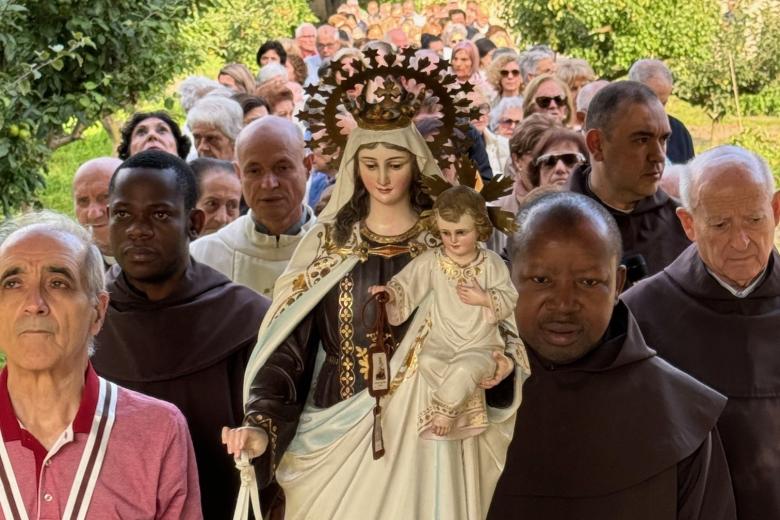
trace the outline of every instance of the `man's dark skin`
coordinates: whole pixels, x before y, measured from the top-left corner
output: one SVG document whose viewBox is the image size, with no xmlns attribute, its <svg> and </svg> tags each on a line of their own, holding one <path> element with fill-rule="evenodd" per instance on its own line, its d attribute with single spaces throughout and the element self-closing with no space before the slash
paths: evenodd
<svg viewBox="0 0 780 520">
<path fill-rule="evenodd" d="M 715 423 L 725 404 L 725 398 L 661 361 L 644 341 L 632 315 L 617 299 L 627 274 L 621 263 L 620 232 L 606 209 L 593 200 L 570 192 L 548 193 L 529 203 L 519 218 L 519 230 L 511 242 L 512 280 L 519 294 L 515 314 L 519 334 L 528 348 L 532 376 L 526 381 L 506 464 L 495 491 L 487 519 L 537 518 L 591 520 L 733 520 L 735 516 L 728 470 Z"/>
<path fill-rule="evenodd" d="M 160 300 L 170 295 L 185 271 L 189 262 L 189 242 L 198 236 L 204 224 L 205 214 L 198 209 L 185 210 L 184 196 L 178 186 L 175 173 L 170 170 L 161 170 L 146 168 L 121 169 L 115 174 L 114 187 L 109 203 L 110 226 L 110 241 L 117 261 L 121 266 L 127 281 L 136 289 L 142 292 L 152 301 Z"/>
<path fill-rule="evenodd" d="M 240 482 L 232 460 L 224 456 L 219 446 L 219 428 L 225 424 L 239 424 L 243 413 L 241 389 L 244 369 L 255 344 L 258 329 L 269 304 L 268 300 L 246 287 L 230 282 L 228 277 L 190 258 L 189 243 L 198 236 L 204 224 L 204 213 L 194 207 L 197 196 L 197 186 L 190 168 L 180 159 L 158 151 L 144 151 L 128 159 L 111 180 L 109 201 L 109 236 L 117 263 L 107 274 L 107 288 L 111 297 L 106 325 L 96 339 L 97 351 L 92 359 L 98 373 L 135 390 L 171 403 L 179 408 L 187 419 L 200 475 L 202 516 L 208 520 L 221 520 L 234 505 Z"/>
<path fill-rule="evenodd" d="M 625 267 L 619 264 L 617 245 L 609 238 L 607 228 L 597 221 L 580 223 L 576 230 L 562 227 L 555 220 L 546 220 L 534 232 L 525 254 L 520 254 L 513 264 L 512 276 L 522 303 L 516 306 L 516 319 L 519 331 L 529 347 L 534 349 L 542 358 L 555 363 L 569 363 L 581 358 L 597 346 L 609 323 L 615 303 L 625 281 Z"/>
</svg>

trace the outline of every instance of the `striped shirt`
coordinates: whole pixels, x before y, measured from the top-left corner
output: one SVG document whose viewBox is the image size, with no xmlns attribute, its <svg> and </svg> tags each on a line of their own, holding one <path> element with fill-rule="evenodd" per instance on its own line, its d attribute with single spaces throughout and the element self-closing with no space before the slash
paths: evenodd
<svg viewBox="0 0 780 520">
<path fill-rule="evenodd" d="M 201 519 L 200 494 L 194 454 L 186 422 L 174 405 L 119 387 L 116 405 L 116 416 L 87 514 L 86 519 L 171 519 L 194 520 Z M 20 423 L 13 410 L 7 386 L 7 368 L 0 373 L 0 430 L 29 519 L 62 519 L 78 466 L 85 448 L 98 402 L 99 379 L 90 365 L 86 372 L 84 389 L 78 411 L 73 421 L 48 451 Z"/>
</svg>

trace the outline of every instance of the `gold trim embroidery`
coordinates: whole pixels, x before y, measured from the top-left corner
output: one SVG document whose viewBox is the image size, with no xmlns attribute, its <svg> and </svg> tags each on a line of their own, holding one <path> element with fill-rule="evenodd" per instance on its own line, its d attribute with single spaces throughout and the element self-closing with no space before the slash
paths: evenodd
<svg viewBox="0 0 780 520">
<path fill-rule="evenodd" d="M 269 437 L 270 442 L 269 443 L 270 451 L 269 451 L 271 474 L 275 473 L 276 469 L 276 455 L 277 443 L 278 429 L 271 418 L 266 417 L 260 414 L 255 415 L 250 415 L 247 422 L 252 426 L 261 428 L 265 430 Z"/>
<path fill-rule="evenodd" d="M 466 266 L 461 266 L 448 257 L 440 249 L 436 252 L 438 260 L 439 266 L 449 281 L 454 281 L 459 284 L 464 283 L 479 276 L 482 271 L 482 265 L 485 260 L 485 254 L 481 248 L 476 259 Z"/>
<path fill-rule="evenodd" d="M 408 352 L 404 361 L 398 371 L 395 375 L 390 387 L 389 394 L 393 393 L 405 379 L 412 377 L 416 372 L 418 364 L 418 356 L 420 349 L 428 335 L 432 323 L 430 318 L 426 318 L 419 329 L 416 337 Z M 411 333 L 408 330 L 407 334 Z"/>
<path fill-rule="evenodd" d="M 503 310 L 501 296 L 500 292 L 496 288 L 491 288 L 487 290 L 491 298 L 492 306 L 491 312 L 492 311 L 494 315 L 493 319 L 497 321 L 500 320 L 503 315 Z"/>
<path fill-rule="evenodd" d="M 479 428 L 488 426 L 488 422 L 484 399 L 484 390 L 477 388 L 468 399 L 458 407 L 452 407 L 438 401 L 432 400 L 431 404 L 418 414 L 417 421 L 418 432 L 424 430 L 431 422 L 435 415 L 440 414 L 453 419 L 457 419 L 460 423 L 465 417 L 466 423 L 458 426 L 469 428 Z"/>
<path fill-rule="evenodd" d="M 331 270 L 343 261 L 349 253 L 342 254 L 341 250 L 336 248 L 331 238 L 332 225 L 324 223 L 323 230 L 317 233 L 319 243 L 317 248 L 318 254 L 305 270 L 292 280 L 292 291 L 285 301 L 275 312 L 273 319 L 277 319 L 280 315 L 314 285 L 329 274 Z M 354 234 L 349 243 L 354 243 L 356 240 Z"/>
<path fill-rule="evenodd" d="M 340 372 L 339 376 L 340 388 L 340 397 L 345 400 L 354 394 L 354 387 L 355 379 L 353 355 L 355 351 L 355 346 L 353 342 L 353 336 L 354 330 L 352 325 L 353 313 L 352 308 L 353 304 L 352 289 L 354 284 L 350 273 L 339 282 L 339 317 L 340 349 L 339 353 L 340 359 Z"/>
<path fill-rule="evenodd" d="M 362 222 L 360 226 L 360 233 L 366 239 L 379 244 L 396 244 L 400 242 L 405 242 L 417 236 L 424 230 L 424 226 L 422 220 L 418 219 L 414 226 L 402 234 L 393 236 L 386 236 L 377 234 L 372 231 Z"/>
</svg>

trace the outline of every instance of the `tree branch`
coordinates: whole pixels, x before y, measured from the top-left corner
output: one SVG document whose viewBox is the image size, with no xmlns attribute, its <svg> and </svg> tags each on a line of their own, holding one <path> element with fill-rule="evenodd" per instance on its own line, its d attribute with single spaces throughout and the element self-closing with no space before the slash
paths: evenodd
<svg viewBox="0 0 780 520">
<path fill-rule="evenodd" d="M 79 121 L 69 135 L 63 135 L 55 134 L 50 136 L 47 141 L 47 146 L 53 150 L 77 140 L 80 139 L 83 133 L 86 129 L 87 125 Z"/>
</svg>

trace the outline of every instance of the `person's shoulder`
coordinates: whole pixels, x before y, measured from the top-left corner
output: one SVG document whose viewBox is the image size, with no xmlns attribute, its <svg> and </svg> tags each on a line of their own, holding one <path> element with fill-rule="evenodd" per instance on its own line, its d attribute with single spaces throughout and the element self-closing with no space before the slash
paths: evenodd
<svg viewBox="0 0 780 520">
<path fill-rule="evenodd" d="M 685 372 L 677 368 L 657 355 L 647 360 L 648 376 L 646 382 L 658 387 L 660 392 L 668 395 L 667 403 L 672 410 L 686 410 L 692 415 L 699 415 L 710 418 L 713 428 L 717 418 L 725 407 L 727 398 L 717 391 L 701 382 Z M 684 405 L 680 404 L 680 400 L 684 401 Z"/>
<path fill-rule="evenodd" d="M 251 309 L 255 309 L 259 312 L 264 315 L 270 306 L 271 300 L 267 297 L 244 285 L 230 281 L 225 287 L 225 292 L 240 302 L 242 306 L 246 305 Z"/>
<path fill-rule="evenodd" d="M 668 290 L 670 283 L 669 275 L 663 270 L 647 278 L 640 280 L 619 296 L 632 310 L 636 314 L 631 305 L 635 303 L 639 304 L 646 296 L 653 295 L 662 294 Z"/>
<path fill-rule="evenodd" d="M 181 429 L 182 425 L 186 428 L 186 420 L 180 410 L 174 404 L 122 387 L 118 387 L 116 415 L 123 425 L 135 425 L 138 429 L 139 433 L 149 428 L 159 432 L 177 430 Z"/>
<path fill-rule="evenodd" d="M 678 132 L 683 131 L 688 133 L 687 128 L 682 121 L 678 119 L 671 115 L 668 115 L 668 119 L 670 124 L 671 129 L 673 133 L 676 131 Z"/>
<path fill-rule="evenodd" d="M 246 219 L 250 217 L 247 215 L 243 215 L 214 233 L 200 237 L 190 244 L 190 252 L 195 256 L 216 249 L 230 249 L 233 247 L 231 237 L 242 232 L 242 230 L 246 224 Z"/>
</svg>

